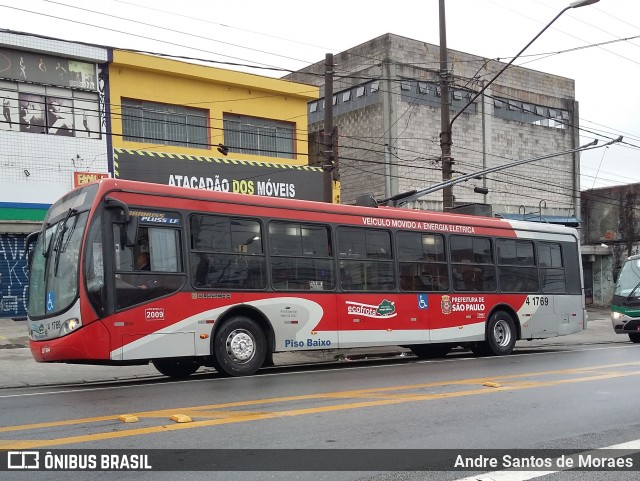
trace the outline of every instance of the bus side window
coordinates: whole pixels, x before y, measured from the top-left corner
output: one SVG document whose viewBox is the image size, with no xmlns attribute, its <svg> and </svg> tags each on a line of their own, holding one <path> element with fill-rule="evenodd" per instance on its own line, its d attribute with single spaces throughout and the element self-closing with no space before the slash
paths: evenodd
<svg viewBox="0 0 640 481">
<path fill-rule="evenodd" d="M 123 309 L 170 294 L 181 287 L 184 280 L 184 275 L 181 248 L 181 229 L 167 227 L 139 227 L 139 236 L 133 248 L 116 249 L 116 301 L 118 309 Z M 146 266 L 141 260 L 148 259 Z"/>
</svg>

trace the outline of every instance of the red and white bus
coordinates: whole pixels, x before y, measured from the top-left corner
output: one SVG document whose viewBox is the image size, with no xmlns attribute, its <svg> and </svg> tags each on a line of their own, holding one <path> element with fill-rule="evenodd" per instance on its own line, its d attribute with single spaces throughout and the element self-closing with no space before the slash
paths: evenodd
<svg viewBox="0 0 640 481">
<path fill-rule="evenodd" d="M 574 333 L 586 328 L 578 234 L 574 229 L 547 224 L 385 207 L 360 207 L 190 189 L 114 179 L 104 179 L 69 192 L 49 209 L 41 232 L 30 237 L 30 281 L 28 318 L 31 350 L 36 361 L 120 365 L 152 362 L 162 374 L 185 378 L 203 365 L 215 367 L 222 375 L 249 375 L 272 362 L 273 352 L 394 345 L 406 346 L 419 357 L 443 357 L 453 346 L 466 346 L 479 355 L 511 354 L 517 339 L 538 339 Z M 147 270 L 137 270 L 140 253 L 151 259 Z"/>
</svg>

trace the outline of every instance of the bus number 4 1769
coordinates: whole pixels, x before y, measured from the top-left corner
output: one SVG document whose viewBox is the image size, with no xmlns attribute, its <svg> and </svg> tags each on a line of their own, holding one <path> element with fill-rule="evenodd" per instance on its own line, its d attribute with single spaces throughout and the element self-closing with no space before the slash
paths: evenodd
<svg viewBox="0 0 640 481">
<path fill-rule="evenodd" d="M 528 305 L 541 306 L 548 306 L 549 304 L 549 298 L 546 296 L 528 296 L 526 300 L 526 304 Z"/>
</svg>

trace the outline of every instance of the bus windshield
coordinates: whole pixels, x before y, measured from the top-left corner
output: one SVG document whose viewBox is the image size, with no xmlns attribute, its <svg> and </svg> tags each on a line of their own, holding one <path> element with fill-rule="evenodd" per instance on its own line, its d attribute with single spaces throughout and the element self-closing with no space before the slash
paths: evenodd
<svg viewBox="0 0 640 481">
<path fill-rule="evenodd" d="M 38 240 L 33 253 L 31 269 L 28 310 L 30 317 L 35 318 L 60 312 L 68 308 L 76 298 L 78 290 L 78 278 L 79 256 L 83 233 L 87 222 L 88 212 L 78 213 L 73 209 L 69 209 L 62 219 L 46 228 Z"/>
<path fill-rule="evenodd" d="M 626 262 L 620 272 L 614 293 L 614 296 L 619 296 L 629 298 L 640 298 L 640 259 L 633 259 Z"/>
<path fill-rule="evenodd" d="M 43 228 L 32 253 L 30 269 L 28 314 L 31 319 L 58 314 L 69 308 L 78 295 L 78 276 L 80 252 L 89 211 L 98 189 L 98 184 L 92 184 L 83 188 L 72 191 L 63 197 L 50 208 L 44 221 Z"/>
</svg>

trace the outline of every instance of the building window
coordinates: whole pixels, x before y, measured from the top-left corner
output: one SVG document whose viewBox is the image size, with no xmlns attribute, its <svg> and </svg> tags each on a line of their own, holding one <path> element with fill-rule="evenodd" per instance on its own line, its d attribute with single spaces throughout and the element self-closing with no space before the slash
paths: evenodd
<svg viewBox="0 0 640 481">
<path fill-rule="evenodd" d="M 405 91 L 409 91 L 412 90 L 411 81 L 407 80 L 403 80 L 402 82 L 401 80 L 401 90 Z"/>
<path fill-rule="evenodd" d="M 351 92 L 352 91 L 348 90 L 342 93 L 342 101 L 344 102 L 349 102 L 347 101 L 351 100 Z"/>
<path fill-rule="evenodd" d="M 418 93 L 423 94 L 428 94 L 429 90 L 428 84 L 425 82 L 418 82 Z"/>
<path fill-rule="evenodd" d="M 356 88 L 356 99 L 365 95 L 365 88 L 364 86 L 360 86 Z"/>
<path fill-rule="evenodd" d="M 207 110 L 129 99 L 122 99 L 122 127 L 124 140 L 130 141 L 198 148 L 209 148 Z"/>
<path fill-rule="evenodd" d="M 318 102 L 312 102 L 311 104 L 310 102 L 309 109 L 310 113 L 316 112 L 318 109 Z"/>
<path fill-rule="evenodd" d="M 457 91 L 457 90 L 453 92 L 453 99 L 456 100 L 462 100 L 462 98 L 463 96 L 461 91 Z"/>
<path fill-rule="evenodd" d="M 370 89 L 371 93 L 376 92 L 379 90 L 379 81 L 375 81 L 371 83 L 371 85 Z"/>
<path fill-rule="evenodd" d="M 28 133 L 47 133 L 51 135 L 100 139 L 100 112 L 97 93 L 73 90 L 50 86 L 41 86 L 29 84 L 18 84 L 7 82 L 0 82 L 0 102 L 2 106 L 2 116 L 0 116 L 0 130 L 17 131 Z"/>
<path fill-rule="evenodd" d="M 229 114 L 225 113 L 223 118 L 224 134 L 224 144 L 233 152 L 237 153 L 282 158 L 294 158 L 294 123 Z"/>
<path fill-rule="evenodd" d="M 562 129 L 566 129 L 570 115 L 569 111 L 559 109 L 549 108 L 544 106 L 513 100 L 500 98 L 494 98 L 495 115 L 505 119 L 519 121 L 535 125 L 540 126 Z M 501 108 L 506 104 L 506 109 Z"/>
</svg>

